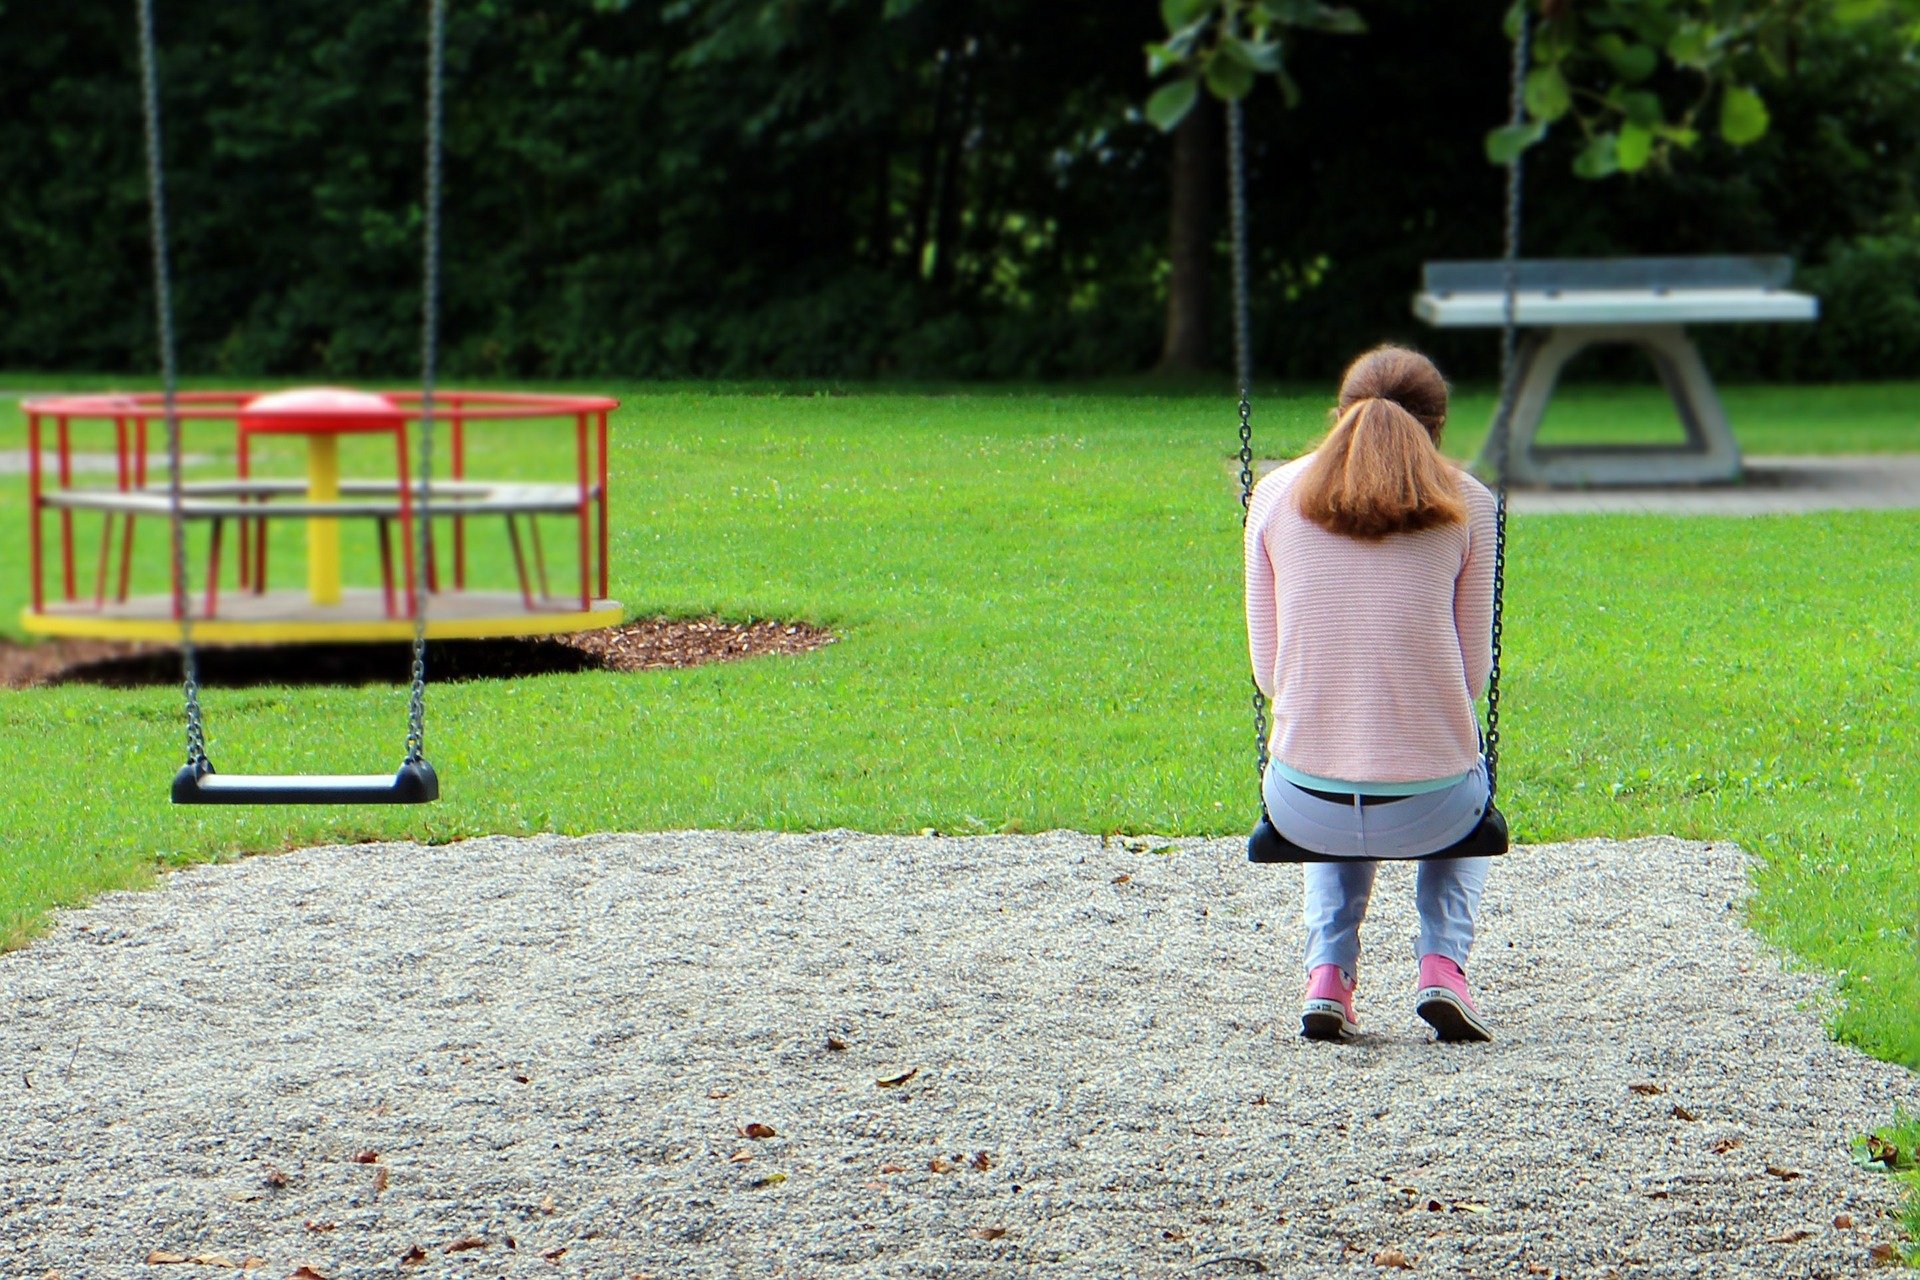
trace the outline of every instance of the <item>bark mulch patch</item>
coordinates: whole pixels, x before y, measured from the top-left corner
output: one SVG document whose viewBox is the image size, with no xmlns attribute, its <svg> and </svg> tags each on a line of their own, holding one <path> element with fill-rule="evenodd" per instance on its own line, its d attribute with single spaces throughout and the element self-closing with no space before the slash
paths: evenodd
<svg viewBox="0 0 1920 1280">
<path fill-rule="evenodd" d="M 603 630 L 539 638 L 431 642 L 428 647 L 428 675 L 436 682 L 598 671 L 630 672 L 686 667 L 767 655 L 803 654 L 836 641 L 832 631 L 803 622 L 646 619 Z M 293 684 L 404 684 L 409 680 L 411 652 L 406 644 L 309 644 L 265 647 L 211 647 L 199 649 L 202 682 L 223 687 Z M 79 683 L 118 687 L 177 684 L 181 677 L 179 650 L 173 646 L 92 640 L 52 639 L 30 644 L 0 639 L 0 689 Z"/>
</svg>

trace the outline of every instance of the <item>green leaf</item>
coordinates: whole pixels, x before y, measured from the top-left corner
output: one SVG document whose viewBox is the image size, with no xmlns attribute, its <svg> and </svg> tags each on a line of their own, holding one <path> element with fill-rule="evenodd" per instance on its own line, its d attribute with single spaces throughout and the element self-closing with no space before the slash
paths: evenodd
<svg viewBox="0 0 1920 1280">
<path fill-rule="evenodd" d="M 1179 30 L 1202 19 L 1216 8 L 1219 0 L 1161 0 L 1161 13 L 1167 28 L 1170 32 Z"/>
<path fill-rule="evenodd" d="M 1617 34 L 1609 32 L 1594 40 L 1594 47 L 1609 63 L 1620 79 L 1628 83 L 1636 83 L 1647 78 L 1657 68 L 1658 56 L 1655 50 L 1643 44 L 1629 43 Z"/>
<path fill-rule="evenodd" d="M 1619 132 L 1615 155 L 1620 169 L 1629 173 L 1636 172 L 1644 168 L 1650 159 L 1653 151 L 1654 135 L 1651 129 L 1629 122 Z"/>
<path fill-rule="evenodd" d="M 1518 37 L 1523 15 L 1530 0 L 1514 0 L 1503 17 L 1503 34 L 1510 43 Z"/>
<path fill-rule="evenodd" d="M 1252 68 L 1260 73 L 1273 74 L 1279 71 L 1281 64 L 1281 44 L 1277 41 L 1256 41 L 1242 39 L 1240 43 L 1240 50 Z"/>
<path fill-rule="evenodd" d="M 1145 113 L 1149 121 L 1164 132 L 1172 132 L 1193 107 L 1198 95 L 1198 84 L 1191 78 L 1183 78 L 1164 85 L 1150 97 L 1145 107 Z"/>
<path fill-rule="evenodd" d="M 1837 23 L 1851 25 L 1871 20 L 1880 16 L 1887 8 L 1886 0 L 1834 0 L 1830 14 Z"/>
<path fill-rule="evenodd" d="M 1208 89 L 1219 98 L 1232 101 L 1245 97 L 1255 84 L 1256 72 L 1234 43 L 1223 42 L 1206 61 L 1203 74 Z"/>
<path fill-rule="evenodd" d="M 1637 126 L 1650 130 L 1664 122 L 1664 110 L 1661 101 L 1655 94 L 1645 91 L 1630 91 L 1618 95 L 1617 102 L 1628 121 Z"/>
<path fill-rule="evenodd" d="M 1485 141 L 1486 153 L 1490 161 L 1498 165 L 1509 165 L 1516 161 L 1525 150 L 1540 141 L 1547 131 L 1547 124 L 1542 121 L 1531 121 L 1518 125 L 1509 125 L 1489 132 Z"/>
<path fill-rule="evenodd" d="M 1592 137 L 1585 148 L 1574 160 L 1573 169 L 1577 176 L 1595 180 L 1607 177 L 1619 170 L 1617 134 L 1603 133 Z"/>
<path fill-rule="evenodd" d="M 1303 96 L 1297 82 L 1283 64 L 1274 73 L 1275 80 L 1281 92 L 1284 104 L 1289 109 L 1297 107 Z"/>
<path fill-rule="evenodd" d="M 1678 27 L 1666 44 L 1667 57 L 1677 66 L 1701 69 L 1706 68 L 1714 34 L 1712 27 L 1696 22 L 1687 22 Z"/>
<path fill-rule="evenodd" d="M 1148 62 L 1148 73 L 1150 77 L 1156 78 L 1170 68 L 1182 64 L 1185 59 L 1182 53 L 1162 44 L 1151 43 L 1146 46 Z"/>
<path fill-rule="evenodd" d="M 1723 93 L 1719 126 L 1721 135 L 1726 141 L 1736 146 L 1749 144 L 1764 136 L 1770 124 L 1770 117 L 1763 99 L 1750 88 L 1731 84 Z"/>
<path fill-rule="evenodd" d="M 1663 124 L 1654 129 L 1656 136 L 1683 149 L 1691 149 L 1699 139 L 1699 131 L 1691 127 L 1679 125 Z"/>
<path fill-rule="evenodd" d="M 1558 66 L 1551 65 L 1534 68 L 1525 80 L 1525 103 L 1528 114 L 1536 119 L 1549 122 L 1560 119 L 1572 106 L 1572 97 L 1570 87 Z"/>
<path fill-rule="evenodd" d="M 1317 12 L 1311 21 L 1305 25 L 1322 32 L 1334 34 L 1366 34 L 1367 27 L 1363 17 L 1354 9 L 1343 6 L 1321 5 L 1316 6 Z"/>
</svg>

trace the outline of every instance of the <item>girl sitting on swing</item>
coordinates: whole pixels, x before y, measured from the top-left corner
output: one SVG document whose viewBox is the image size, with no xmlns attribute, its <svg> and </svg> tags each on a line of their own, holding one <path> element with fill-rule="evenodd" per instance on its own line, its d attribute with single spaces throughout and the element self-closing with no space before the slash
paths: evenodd
<svg viewBox="0 0 1920 1280">
<path fill-rule="evenodd" d="M 1265 476 L 1252 495 L 1245 531 L 1247 625 L 1254 677 L 1272 703 L 1274 720 L 1263 790 L 1269 818 L 1281 835 L 1305 849 L 1338 859 L 1304 864 L 1307 983 L 1301 1035 L 1337 1040 L 1358 1033 L 1352 1006 L 1360 935 L 1379 860 L 1417 857 L 1450 847 L 1476 827 L 1490 800 L 1475 705 L 1490 675 L 1495 502 L 1486 487 L 1438 453 L 1448 402 L 1447 383 L 1425 355 L 1385 345 L 1355 359 L 1344 375 L 1332 429 L 1313 452 Z M 1418 862 L 1418 1013 L 1444 1041 L 1491 1040 L 1468 994 L 1464 970 L 1490 859 L 1473 857 Z"/>
</svg>

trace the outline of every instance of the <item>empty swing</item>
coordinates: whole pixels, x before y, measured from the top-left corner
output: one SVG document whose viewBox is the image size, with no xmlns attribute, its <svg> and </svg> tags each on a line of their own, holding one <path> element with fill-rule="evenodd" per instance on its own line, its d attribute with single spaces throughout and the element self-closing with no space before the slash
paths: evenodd
<svg viewBox="0 0 1920 1280">
<path fill-rule="evenodd" d="M 1495 804 L 1498 772 L 1501 662 L 1510 425 L 1517 390 L 1516 325 L 1517 267 L 1521 228 L 1521 161 L 1517 153 L 1508 163 L 1504 249 L 1504 306 L 1501 353 L 1501 389 L 1491 429 L 1495 466 L 1495 548 L 1486 727 L 1482 736 L 1488 786 L 1487 805 L 1476 827 L 1453 845 L 1403 861 L 1498 856 L 1509 851 L 1508 823 Z M 1234 339 L 1239 400 L 1240 477 L 1243 524 L 1250 509 L 1254 484 L 1250 397 L 1251 363 L 1248 242 L 1243 111 L 1239 100 L 1227 102 L 1229 176 L 1234 288 Z M 1343 857 L 1306 849 L 1285 838 L 1272 823 L 1263 803 L 1261 815 L 1248 840 L 1248 859 L 1256 863 L 1293 863 L 1343 861 Z M 1511 64 L 1510 123 L 1524 122 L 1524 87 L 1529 45 L 1529 14 L 1522 4 Z M 1252 698 L 1257 742 L 1258 776 L 1264 779 L 1269 762 L 1267 704 L 1256 680 Z"/>
<path fill-rule="evenodd" d="M 168 452 L 171 544 L 176 613 L 181 631 L 187 757 L 172 781 L 171 798 L 174 804 L 419 804 L 439 798 L 438 776 L 424 757 L 426 599 L 419 570 L 428 557 L 431 518 L 430 499 L 438 302 L 445 0 L 430 0 L 427 105 L 422 341 L 422 382 L 418 450 L 422 479 L 418 487 L 419 514 L 406 553 L 415 571 L 410 575 L 413 628 L 408 727 L 402 764 L 391 774 L 345 775 L 242 775 L 217 773 L 206 751 L 187 580 L 181 425 L 179 414 L 162 156 L 162 138 L 152 0 L 137 0 L 158 343 Z"/>
</svg>

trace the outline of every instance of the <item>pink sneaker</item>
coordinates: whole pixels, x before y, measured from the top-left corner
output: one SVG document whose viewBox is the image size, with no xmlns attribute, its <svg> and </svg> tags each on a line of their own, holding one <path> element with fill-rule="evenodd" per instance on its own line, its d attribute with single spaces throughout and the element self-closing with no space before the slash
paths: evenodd
<svg viewBox="0 0 1920 1280">
<path fill-rule="evenodd" d="M 1492 1039 L 1491 1032 L 1479 1017 L 1469 996 L 1465 975 L 1459 965 L 1449 958 L 1434 953 L 1420 957 L 1416 1009 L 1419 1016 L 1433 1027 L 1441 1042 L 1486 1042 Z"/>
<path fill-rule="evenodd" d="M 1359 1029 L 1354 1019 L 1352 1004 L 1354 985 L 1338 965 L 1329 963 L 1315 967 L 1310 974 L 1303 1005 L 1301 1034 L 1304 1038 L 1326 1041 L 1337 1041 L 1359 1034 Z"/>
</svg>

